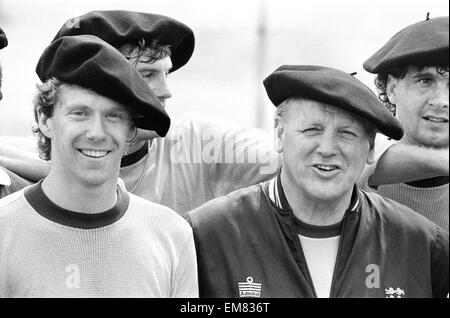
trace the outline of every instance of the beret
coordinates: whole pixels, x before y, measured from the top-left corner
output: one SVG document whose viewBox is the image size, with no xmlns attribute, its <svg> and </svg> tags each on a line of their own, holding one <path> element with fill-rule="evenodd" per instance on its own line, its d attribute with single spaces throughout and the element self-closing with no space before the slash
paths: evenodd
<svg viewBox="0 0 450 318">
<path fill-rule="evenodd" d="M 444 17 L 439 17 L 419 22 L 409 26 L 396 33 L 386 44 L 368 59 L 363 64 L 364 69 L 371 73 L 378 74 L 386 72 L 395 67 L 401 65 L 432 66 L 444 66 L 449 64 L 449 16 Z"/>
<path fill-rule="evenodd" d="M 149 43 L 156 39 L 160 45 L 169 45 L 171 50 L 172 66 L 171 73 L 187 63 L 193 53 L 195 41 L 193 31 L 186 25 L 176 20 L 166 16 L 148 13 L 119 10 L 112 11 L 93 11 L 77 17 L 68 20 L 57 33 L 53 41 L 63 36 L 69 36 L 87 34 L 95 35 L 118 49 L 122 45 L 136 42 L 142 39 Z"/>
<path fill-rule="evenodd" d="M 2 49 L 8 45 L 8 41 L 6 35 L 2 29 L 0 27 L 0 49 Z"/>
<path fill-rule="evenodd" d="M 403 135 L 403 130 L 400 123 L 378 99 L 372 90 L 353 76 L 337 69 L 329 68 L 321 66 L 305 65 L 285 65 L 278 68 L 272 73 L 264 79 L 263 83 L 269 98 L 275 106 L 279 106 L 282 102 L 291 97 L 298 97 L 313 100 L 333 106 L 361 116 L 370 122 L 383 134 L 394 139 L 399 140 Z"/>
<path fill-rule="evenodd" d="M 36 68 L 36 72 L 42 82 L 54 77 L 66 83 L 76 85 L 88 89 L 122 104 L 138 114 L 139 118 L 135 119 L 136 126 L 143 129 L 156 131 L 161 136 L 165 136 L 170 126 L 170 119 L 160 103 L 144 80 L 135 69 L 120 52 L 107 43 L 95 36 L 89 35 L 61 37 L 47 47 L 41 55 Z"/>
</svg>

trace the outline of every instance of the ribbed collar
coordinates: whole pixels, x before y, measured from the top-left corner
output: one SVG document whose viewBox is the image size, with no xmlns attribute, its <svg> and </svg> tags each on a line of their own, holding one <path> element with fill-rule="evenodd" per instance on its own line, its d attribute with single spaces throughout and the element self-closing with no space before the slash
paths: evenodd
<svg viewBox="0 0 450 318">
<path fill-rule="evenodd" d="M 304 236 L 316 238 L 325 238 L 340 235 L 343 222 L 342 220 L 335 224 L 327 226 L 317 226 L 305 223 L 299 219 L 293 214 L 283 189 L 281 182 L 281 168 L 276 177 L 269 181 L 268 188 L 268 195 L 273 204 L 279 211 L 293 215 L 294 223 L 298 233 Z M 352 195 L 350 205 L 346 212 L 354 213 L 359 211 L 360 207 L 360 202 L 357 188 L 355 185 Z"/>
<path fill-rule="evenodd" d="M 281 183 L 281 168 L 276 177 L 269 181 L 269 198 L 277 207 L 283 211 L 287 211 L 291 212 L 292 210 L 285 195 L 284 190 Z M 360 202 L 356 185 L 355 185 L 352 193 L 350 205 L 348 210 L 351 212 L 356 212 L 360 207 Z"/>
<path fill-rule="evenodd" d="M 42 180 L 35 184 L 25 189 L 24 194 L 26 199 L 33 208 L 43 217 L 59 224 L 75 228 L 88 229 L 100 228 L 114 223 L 120 219 L 125 213 L 128 208 L 129 202 L 129 194 L 119 186 L 117 188 L 117 202 L 114 207 L 104 212 L 91 214 L 87 213 L 81 213 L 67 210 L 53 203 L 45 194 L 42 189 Z"/>
</svg>

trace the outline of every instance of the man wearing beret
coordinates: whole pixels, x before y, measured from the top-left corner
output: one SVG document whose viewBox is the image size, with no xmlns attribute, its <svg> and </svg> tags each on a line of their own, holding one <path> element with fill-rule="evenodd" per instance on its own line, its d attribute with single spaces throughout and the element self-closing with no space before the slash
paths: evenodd
<svg viewBox="0 0 450 318">
<path fill-rule="evenodd" d="M 243 187 L 251 185 L 270 178 L 276 173 L 279 165 L 278 155 L 274 152 L 270 136 L 257 129 L 238 127 L 211 117 L 202 116 L 189 111 L 183 119 L 173 125 L 164 139 L 154 132 L 139 130 L 137 136 L 128 153 L 122 160 L 120 175 L 129 191 L 149 200 L 168 206 L 182 214 L 213 198 Z M 192 30 L 183 23 L 165 16 L 147 13 L 116 10 L 118 11 L 94 11 L 67 21 L 54 38 L 84 34 L 96 35 L 121 51 L 137 69 L 163 105 L 172 95 L 168 87 L 167 76 L 187 63 L 193 53 L 194 45 L 194 36 Z M 35 165 L 31 163 L 26 167 L 9 166 L 13 170 L 36 180 L 44 176 L 48 168 L 40 162 Z"/>
<path fill-rule="evenodd" d="M 449 16 L 424 20 L 402 29 L 364 63 L 364 68 L 369 72 L 377 75 L 375 82 L 379 93 L 379 97 L 395 115 L 403 125 L 405 133 L 402 139 L 396 143 L 382 138 L 377 139 L 376 155 L 377 163 L 365 171 L 363 180 L 380 194 L 404 204 L 444 228 L 448 233 L 449 227 L 449 79 Z M 372 174 L 380 167 L 391 165 L 390 174 L 395 180 L 396 175 L 402 174 L 406 180 L 402 183 L 392 180 L 391 184 L 380 185 Z"/>
<path fill-rule="evenodd" d="M 47 177 L 39 182 L 0 200 L 0 297 L 198 297 L 195 248 L 191 229 L 185 220 L 171 209 L 135 196 L 117 184 L 121 158 L 136 135 L 136 128 L 154 131 L 163 137 L 169 130 L 170 120 L 159 101 L 140 75 L 116 49 L 94 35 L 60 37 L 46 48 L 39 61 L 36 71 L 43 84 L 39 85 L 34 105 L 39 148 L 43 157 L 50 161 L 51 170 Z"/>
<path fill-rule="evenodd" d="M 20 177 L 14 173 L 8 170 L 0 165 L 0 198 L 19 190 L 26 186 L 32 183 Z M 7 46 L 8 42 L 6 35 L 0 26 L 0 51 Z M 3 97 L 2 90 L 2 66 L 0 60 L 0 101 Z"/>
<path fill-rule="evenodd" d="M 384 198 L 374 193 L 366 193 L 357 187 L 356 182 L 366 163 L 371 163 L 374 155 L 374 139 L 377 131 L 398 141 L 403 133 L 400 123 L 386 109 L 371 90 L 354 77 L 341 71 L 320 66 L 288 65 L 277 69 L 263 81 L 268 95 L 277 108 L 275 115 L 275 146 L 277 151 L 283 154 L 283 162 L 280 172 L 273 180 L 240 190 L 211 201 L 186 215 L 194 230 L 199 274 L 200 297 L 444 297 L 448 294 L 449 274 L 448 265 L 449 255 L 448 236 L 443 229 L 399 203 Z"/>
</svg>

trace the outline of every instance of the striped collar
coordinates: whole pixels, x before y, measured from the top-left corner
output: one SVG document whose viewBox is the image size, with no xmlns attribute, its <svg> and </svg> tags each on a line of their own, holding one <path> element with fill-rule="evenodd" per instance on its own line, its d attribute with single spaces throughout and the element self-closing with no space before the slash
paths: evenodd
<svg viewBox="0 0 450 318">
<path fill-rule="evenodd" d="M 280 173 L 281 175 L 281 168 L 276 177 L 275 177 L 269 181 L 268 192 L 269 198 L 275 206 L 283 211 L 292 211 L 284 192 L 281 182 Z M 358 194 L 358 190 L 355 184 L 353 191 L 351 199 L 350 207 L 347 211 L 354 212 L 358 212 L 360 205 L 360 200 Z"/>
<path fill-rule="evenodd" d="M 35 211 L 43 217 L 56 223 L 70 227 L 82 229 L 92 229 L 104 227 L 113 224 L 122 218 L 127 210 L 129 205 L 129 195 L 119 184 L 117 188 L 117 201 L 115 206 L 105 212 L 95 213 L 84 213 L 67 210 L 53 203 L 46 195 L 42 189 L 42 179 L 37 183 L 25 189 L 24 194 L 25 198 Z"/>
</svg>

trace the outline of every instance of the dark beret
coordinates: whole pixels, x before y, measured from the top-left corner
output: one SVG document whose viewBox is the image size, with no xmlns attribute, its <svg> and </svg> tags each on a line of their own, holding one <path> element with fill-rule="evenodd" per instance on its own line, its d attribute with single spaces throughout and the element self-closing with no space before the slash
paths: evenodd
<svg viewBox="0 0 450 318">
<path fill-rule="evenodd" d="M 36 72 L 42 82 L 54 77 L 65 83 L 74 84 L 84 88 L 92 90 L 101 95 L 116 101 L 140 115 L 135 121 L 136 126 L 143 129 L 156 131 L 161 136 L 165 136 L 170 126 L 170 119 L 160 103 L 144 80 L 135 69 L 120 52 L 110 45 L 97 37 L 89 35 L 61 37 L 45 49 L 38 62 Z"/>
<path fill-rule="evenodd" d="M 1 28 L 0 26 L 0 49 L 2 49 L 8 45 L 8 41 L 6 35 L 2 29 Z"/>
<path fill-rule="evenodd" d="M 158 44 L 165 45 L 169 45 L 171 50 L 172 66 L 171 73 L 187 63 L 193 53 L 195 41 L 193 31 L 186 25 L 174 19 L 161 15 L 147 13 L 118 10 L 114 11 L 92 11 L 81 16 L 70 19 L 65 23 L 53 39 L 53 41 L 63 36 L 69 36 L 85 34 L 95 35 L 117 48 L 122 45 L 136 42 L 144 38 L 147 43 L 151 43 L 154 40 L 159 40 Z"/>
<path fill-rule="evenodd" d="M 298 97 L 313 100 L 343 109 L 347 111 L 361 116 L 369 121 L 383 134 L 397 140 L 401 139 L 403 132 L 401 124 L 387 109 L 378 99 L 374 93 L 365 85 L 353 76 L 339 70 L 320 66 L 302 65 L 285 65 L 278 68 L 263 81 L 268 96 L 275 106 L 279 106 L 282 102 L 291 97 Z"/>
<path fill-rule="evenodd" d="M 449 62 L 449 16 L 444 17 L 440 17 L 418 22 L 403 29 L 396 34 L 380 49 L 368 59 L 364 62 L 363 66 L 366 71 L 376 74 L 384 73 L 397 66 L 402 65 L 431 66 L 446 66 Z"/>
</svg>

